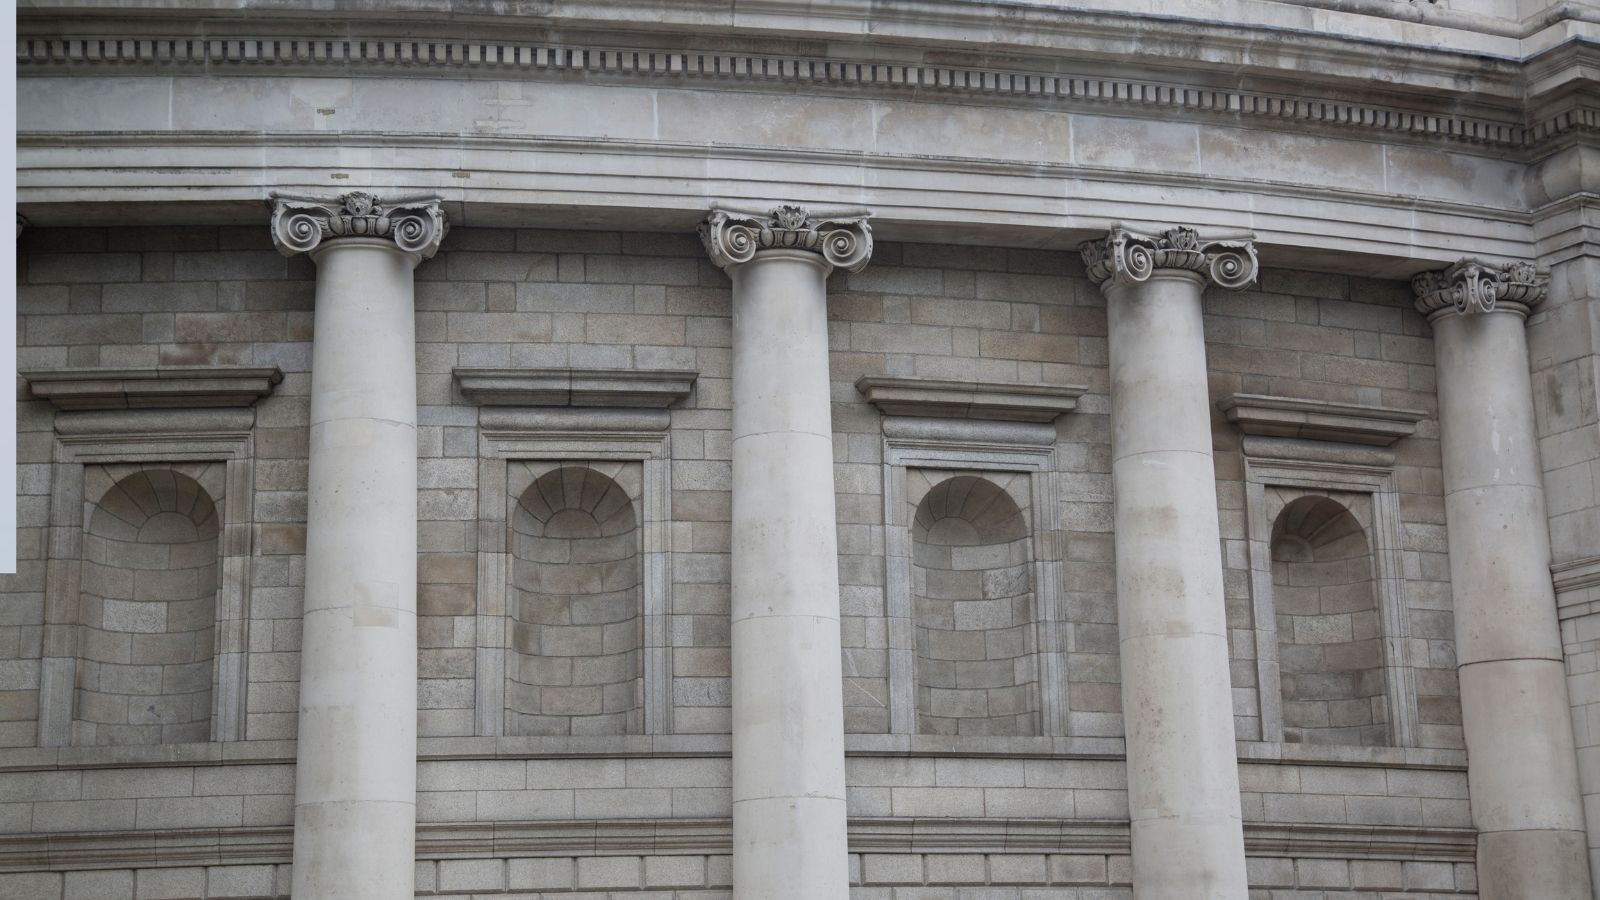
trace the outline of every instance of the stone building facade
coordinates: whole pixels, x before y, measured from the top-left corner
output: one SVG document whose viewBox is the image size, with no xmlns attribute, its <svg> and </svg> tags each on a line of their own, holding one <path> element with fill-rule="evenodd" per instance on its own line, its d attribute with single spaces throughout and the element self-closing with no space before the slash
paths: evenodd
<svg viewBox="0 0 1600 900">
<path fill-rule="evenodd" d="M 1587 900 L 1600 859 L 1600 7 L 1524 0 L 1025 4 L 406 0 L 22 0 L 18 23 L 19 573 L 0 578 L 0 897 L 39 900 L 350 897 L 887 900 Z"/>
</svg>

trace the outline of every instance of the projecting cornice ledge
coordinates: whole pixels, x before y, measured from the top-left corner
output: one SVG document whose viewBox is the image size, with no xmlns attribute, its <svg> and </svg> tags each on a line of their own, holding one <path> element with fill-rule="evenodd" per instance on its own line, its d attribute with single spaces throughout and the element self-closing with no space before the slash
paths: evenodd
<svg viewBox="0 0 1600 900">
<path fill-rule="evenodd" d="M 1418 423 L 1428 417 L 1425 411 L 1360 404 L 1349 404 L 1307 399 L 1239 393 L 1222 398 L 1217 405 L 1228 421 L 1236 425 L 1245 435 L 1306 439 L 1387 447 L 1414 433 Z"/>
<path fill-rule="evenodd" d="M 282 372 L 275 367 L 194 366 L 145 369 L 82 368 L 26 371 L 19 374 L 27 381 L 32 398 L 49 401 L 57 410 L 71 411 L 161 409 L 194 409 L 250 406 L 270 393 L 283 378 Z"/>
<path fill-rule="evenodd" d="M 689 396 L 698 374 L 695 370 L 629 370 L 550 368 L 458 368 L 452 371 L 466 401 L 483 406 L 549 407 L 589 407 L 647 409 L 664 409 Z"/>
<path fill-rule="evenodd" d="M 856 388 L 885 415 L 942 418 L 976 419 L 1036 423 L 1047 423 L 1076 408 L 1078 399 L 1088 388 L 1080 385 L 1046 385 L 976 382 L 868 375 L 858 379 Z"/>
</svg>

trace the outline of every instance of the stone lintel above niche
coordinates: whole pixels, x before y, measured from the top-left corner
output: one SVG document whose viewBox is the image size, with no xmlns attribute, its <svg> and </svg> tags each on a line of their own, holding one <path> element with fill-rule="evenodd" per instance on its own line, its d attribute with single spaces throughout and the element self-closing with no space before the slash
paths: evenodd
<svg viewBox="0 0 1600 900">
<path fill-rule="evenodd" d="M 699 373 L 689 370 L 644 370 L 553 368 L 456 368 L 452 372 L 467 402 L 485 406 L 665 408 L 687 398 Z"/>
<path fill-rule="evenodd" d="M 148 368 L 69 368 L 19 372 L 28 383 L 32 398 L 48 400 L 56 409 L 66 411 L 248 407 L 269 394 L 284 377 L 278 367 L 206 366 L 181 366 Z"/>
<path fill-rule="evenodd" d="M 1087 391 L 1087 386 L 998 383 L 868 375 L 857 380 L 856 388 L 885 415 L 1048 423 L 1076 408 L 1078 398 Z"/>
<path fill-rule="evenodd" d="M 1387 447 L 1414 433 L 1419 422 L 1428 417 L 1425 411 L 1364 404 L 1341 403 L 1288 397 L 1235 393 L 1218 400 L 1217 405 L 1228 421 L 1236 425 L 1245 435 L 1316 440 Z"/>
</svg>

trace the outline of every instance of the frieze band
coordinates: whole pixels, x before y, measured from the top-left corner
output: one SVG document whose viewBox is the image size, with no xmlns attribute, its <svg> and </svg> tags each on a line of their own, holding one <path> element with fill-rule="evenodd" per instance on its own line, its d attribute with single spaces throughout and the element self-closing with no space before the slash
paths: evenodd
<svg viewBox="0 0 1600 900">
<path fill-rule="evenodd" d="M 1106 238 L 1086 242 L 1079 248 L 1090 279 L 1098 285 L 1106 283 L 1129 284 L 1147 281 L 1157 269 L 1180 269 L 1203 273 L 1219 286 L 1231 290 L 1239 290 L 1253 284 L 1260 270 L 1253 241 L 1247 238 L 1202 240 L 1195 230 L 1183 227 L 1172 228 L 1158 234 L 1142 233 L 1119 225 L 1111 228 Z"/>
<path fill-rule="evenodd" d="M 699 227 L 700 237 L 713 263 L 723 269 L 751 261 L 759 250 L 794 249 L 819 253 L 832 265 L 853 272 L 860 272 L 869 262 L 873 248 L 872 231 L 865 211 L 853 211 L 815 218 L 800 206 L 782 205 L 765 215 L 714 209 Z"/>
<path fill-rule="evenodd" d="M 274 243 L 280 253 L 289 256 L 311 251 L 325 240 L 347 237 L 387 238 L 403 251 L 421 254 L 422 258 L 433 257 L 449 228 L 437 197 L 413 197 L 387 202 L 365 192 L 352 192 L 340 196 L 336 201 L 274 194 L 271 230 Z"/>
</svg>

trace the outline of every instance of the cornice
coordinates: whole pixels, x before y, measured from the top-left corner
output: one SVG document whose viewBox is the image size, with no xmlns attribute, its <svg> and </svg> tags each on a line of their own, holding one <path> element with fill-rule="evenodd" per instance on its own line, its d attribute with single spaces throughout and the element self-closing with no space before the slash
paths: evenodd
<svg viewBox="0 0 1600 900">
<path fill-rule="evenodd" d="M 541 407 L 585 407 L 651 409 L 664 409 L 685 398 L 690 394 L 699 372 L 691 370 L 644 370 L 545 368 L 474 368 L 458 367 L 452 370 L 463 396 L 468 402 L 483 406 Z"/>
<path fill-rule="evenodd" d="M 26 371 L 17 373 L 27 381 L 32 398 L 47 400 L 58 410 L 73 411 L 247 407 L 271 393 L 284 376 L 276 367 L 194 366 L 145 369 L 80 368 Z"/>
<path fill-rule="evenodd" d="M 868 375 L 856 380 L 856 389 L 885 415 L 1048 423 L 1076 408 L 1078 398 L 1088 390 L 1086 386 L 1070 385 L 1014 384 Z"/>
<path fill-rule="evenodd" d="M 1326 89 L 1308 91 L 1309 84 L 1273 76 L 1271 89 L 1244 87 L 1252 81 L 1232 74 L 1220 85 L 1197 70 L 1152 70 L 1151 77 L 1110 75 L 1103 61 L 1077 61 L 1080 71 L 1062 70 L 1063 60 L 1043 60 L 1037 68 L 906 61 L 889 52 L 872 59 L 843 59 L 804 53 L 675 49 L 458 38 L 241 35 L 222 37 L 132 34 L 128 35 L 18 37 L 17 60 L 19 76 L 100 72 L 127 74 L 217 74 L 290 75 L 335 71 L 349 75 L 428 77 L 556 77 L 771 89 L 798 84 L 817 91 L 878 94 L 926 100 L 1021 103 L 1072 109 L 1114 109 L 1136 115 L 1218 117 L 1291 129 L 1327 129 L 1381 139 L 1422 140 L 1507 152 L 1526 150 L 1594 124 L 1565 107 L 1538 121 L 1524 122 L 1511 95 L 1500 99 L 1503 118 L 1444 111 L 1447 105 L 1396 91 L 1394 104 L 1342 98 Z"/>
<path fill-rule="evenodd" d="M 1441 7 L 1405 5 L 1383 0 L 1239 0 L 1223 15 L 1185 15 L 1179 7 L 1138 8 L 1111 0 L 1082 0 L 1069 6 L 1025 0 L 901 0 L 889 6 L 872 0 L 689 0 L 668 5 L 642 0 L 414 0 L 401 4 L 374 3 L 369 0 L 272 0 L 271 5 L 238 0 L 187 0 L 180 8 L 158 0 L 21 0 L 21 26 L 58 16 L 89 21 L 113 19 L 159 22 L 179 17 L 197 33 L 228 29 L 230 20 L 271 18 L 291 23 L 324 22 L 337 27 L 411 27 L 444 19 L 471 26 L 615 30 L 620 22 L 640 33 L 733 33 L 814 38 L 832 43 L 906 41 L 933 47 L 980 47 L 1005 50 L 1064 49 L 1120 40 L 1107 55 L 1195 59 L 1198 47 L 1208 54 L 1223 53 L 1239 72 L 1279 63 L 1311 72 L 1319 70 L 1284 54 L 1306 49 L 1353 70 L 1380 63 L 1397 50 L 1416 54 L 1407 74 L 1436 73 L 1445 77 L 1468 56 L 1482 57 L 1471 82 L 1497 76 L 1493 63 L 1518 56 L 1521 40 L 1538 37 L 1567 21 L 1600 21 L 1600 14 L 1580 3 L 1565 3 L 1528 22 L 1518 22 Z M 1275 52 L 1265 59 L 1259 52 L 1263 32 L 1277 33 Z"/>
<path fill-rule="evenodd" d="M 1350 404 L 1298 398 L 1236 393 L 1223 398 L 1216 403 L 1227 420 L 1249 435 L 1311 439 L 1387 447 L 1414 433 L 1418 423 L 1428 416 L 1424 411 L 1364 404 Z"/>
</svg>

